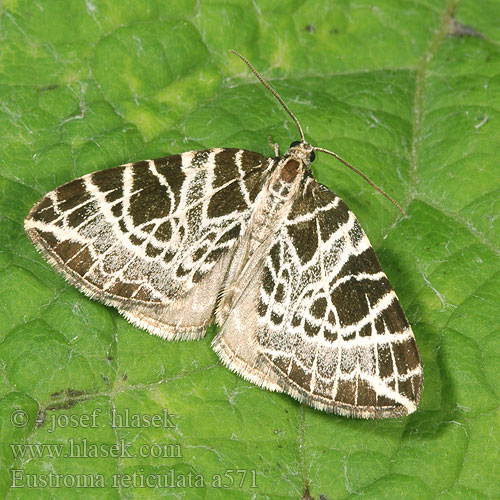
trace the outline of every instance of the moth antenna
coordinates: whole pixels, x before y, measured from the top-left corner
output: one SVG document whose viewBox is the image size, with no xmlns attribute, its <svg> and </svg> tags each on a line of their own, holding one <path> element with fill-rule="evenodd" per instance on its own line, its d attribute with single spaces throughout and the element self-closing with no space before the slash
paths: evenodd
<svg viewBox="0 0 500 500">
<path fill-rule="evenodd" d="M 232 49 L 228 51 L 239 57 L 249 68 L 254 74 L 261 83 L 270 91 L 279 102 L 295 123 L 299 131 L 301 138 L 301 142 L 306 142 L 304 134 L 300 125 L 297 119 L 285 103 L 279 94 L 270 86 L 258 72 L 246 58 L 236 51 Z"/>
<path fill-rule="evenodd" d="M 400 210 L 404 217 L 408 217 L 404 209 L 390 196 L 371 180 L 368 176 L 352 165 L 335 153 L 320 147 L 313 147 L 313 150 L 323 152 L 331 155 L 343 164 L 352 170 L 359 175 L 375 189 L 383 195 L 393 204 Z"/>
<path fill-rule="evenodd" d="M 299 122 L 280 96 L 264 79 L 247 59 L 235 50 L 231 49 L 229 51 L 237 56 L 245 63 L 258 79 L 273 95 L 279 102 L 295 123 L 299 131 L 302 142 L 306 142 L 304 134 Z M 339 161 L 359 175 L 375 189 L 383 195 L 400 210 L 404 217 L 408 217 L 404 210 L 395 200 L 372 181 L 362 172 L 335 153 L 320 147 L 313 147 L 314 150 L 326 153 L 331 155 Z"/>
</svg>

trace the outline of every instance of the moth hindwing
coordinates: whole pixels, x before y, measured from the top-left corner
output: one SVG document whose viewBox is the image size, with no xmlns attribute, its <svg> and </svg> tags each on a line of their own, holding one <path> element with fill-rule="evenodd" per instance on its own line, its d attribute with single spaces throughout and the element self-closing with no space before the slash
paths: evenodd
<svg viewBox="0 0 500 500">
<path fill-rule="evenodd" d="M 404 416 L 416 410 L 421 392 L 422 370 L 414 336 L 398 300 L 361 226 L 342 200 L 312 177 L 310 166 L 315 149 L 306 142 L 299 125 L 302 140 L 293 143 L 283 156 L 270 159 L 252 151 L 226 148 L 192 151 L 159 159 L 127 164 L 81 177 L 51 191 L 34 206 L 25 220 L 26 233 L 43 255 L 64 277 L 90 297 L 115 307 L 133 324 L 165 339 L 198 339 L 204 335 L 206 326 L 216 321 L 222 328 L 211 344 L 223 363 L 249 381 L 271 390 L 283 392 L 317 409 L 362 419 Z"/>
</svg>

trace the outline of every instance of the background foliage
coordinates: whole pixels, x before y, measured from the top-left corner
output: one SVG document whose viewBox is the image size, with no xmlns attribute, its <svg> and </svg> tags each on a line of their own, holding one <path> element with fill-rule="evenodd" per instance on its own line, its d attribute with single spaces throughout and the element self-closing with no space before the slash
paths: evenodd
<svg viewBox="0 0 500 500">
<path fill-rule="evenodd" d="M 498 153 L 500 90 L 500 5 L 499 1 L 449 0 L 307 1 L 195 2 L 64 0 L 3 0 L 0 13 L 0 496 L 8 498 L 185 498 L 218 499 L 249 498 L 491 499 L 500 497 L 500 436 L 499 247 L 500 241 Z M 230 47 L 241 51 L 263 72 L 298 116 L 311 143 L 333 149 L 358 167 L 402 203 L 410 217 L 404 221 L 396 209 L 352 172 L 325 156 L 315 162 L 315 176 L 343 197 L 360 218 L 413 325 L 424 363 L 424 390 L 419 411 L 404 420 L 358 422 L 306 409 L 288 397 L 259 389 L 226 370 L 209 347 L 213 330 L 200 342 L 167 343 L 132 327 L 113 310 L 89 300 L 64 282 L 36 252 L 23 233 L 23 220 L 33 203 L 53 187 L 86 173 L 126 162 L 212 146 L 236 146 L 271 154 L 266 140 L 269 133 L 285 147 L 298 136 L 291 122 L 238 59 L 227 52 Z M 133 451 L 156 444 L 179 444 L 180 456 L 170 458 L 86 457 L 14 456 L 12 444 L 61 444 L 66 455 L 71 444 L 84 442 L 99 444 L 131 443 Z M 107 483 L 101 488 L 29 487 L 12 488 L 13 469 L 32 475 L 104 474 Z M 110 482 L 115 474 L 166 474 L 172 469 L 178 478 L 202 473 L 206 486 L 149 489 Z M 173 415 L 174 428 L 111 428 L 111 412 L 159 415 L 165 408 Z M 84 418 L 100 411 L 95 428 L 84 427 Z M 248 470 L 242 485 L 230 470 Z M 63 426 L 66 417 L 79 418 L 77 427 Z M 12 424 L 13 414 L 27 417 L 19 427 Z M 211 482 L 226 473 L 222 488 Z M 53 417 L 62 424 L 51 433 Z M 252 488 L 251 470 L 258 488 Z"/>
</svg>

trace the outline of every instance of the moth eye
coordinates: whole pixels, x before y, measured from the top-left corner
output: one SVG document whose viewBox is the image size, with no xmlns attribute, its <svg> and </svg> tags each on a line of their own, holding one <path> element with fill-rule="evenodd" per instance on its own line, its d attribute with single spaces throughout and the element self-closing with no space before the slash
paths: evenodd
<svg viewBox="0 0 500 500">
<path fill-rule="evenodd" d="M 312 151 L 310 155 L 310 161 L 311 163 L 314 162 L 316 156 L 314 151 Z"/>
<path fill-rule="evenodd" d="M 294 141 L 290 144 L 290 148 L 296 147 L 297 146 L 301 144 L 301 141 Z"/>
</svg>

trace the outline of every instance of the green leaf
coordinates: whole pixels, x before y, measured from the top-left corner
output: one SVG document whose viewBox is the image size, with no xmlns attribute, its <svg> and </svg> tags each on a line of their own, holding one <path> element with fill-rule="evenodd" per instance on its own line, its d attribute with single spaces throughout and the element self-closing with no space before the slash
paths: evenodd
<svg viewBox="0 0 500 500">
<path fill-rule="evenodd" d="M 491 499 L 500 497 L 500 391 L 497 382 L 500 365 L 500 209 L 500 178 L 498 174 L 500 1 L 380 1 L 376 4 L 350 1 L 160 2 L 5 0 L 0 8 L 0 338 L 0 496 L 11 498 L 183 498 L 218 499 L 249 498 Z M 366 173 L 404 206 L 408 219 L 352 172 L 324 155 L 314 163 L 315 177 L 343 197 L 363 224 L 415 330 L 424 366 L 424 390 L 418 412 L 407 418 L 389 421 L 357 421 L 329 415 L 301 406 L 289 397 L 260 389 L 223 368 L 210 347 L 214 327 L 201 342 L 165 342 L 131 326 L 114 310 L 92 301 L 71 287 L 45 263 L 24 235 L 23 220 L 33 203 L 49 190 L 80 175 L 130 161 L 158 157 L 202 147 L 242 147 L 269 155 L 268 134 L 284 148 L 298 136 L 293 123 L 243 64 L 226 50 L 233 48 L 246 55 L 290 105 L 312 143 L 335 151 Z M 128 426 L 113 426 L 117 419 L 129 414 Z"/>
</svg>

